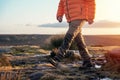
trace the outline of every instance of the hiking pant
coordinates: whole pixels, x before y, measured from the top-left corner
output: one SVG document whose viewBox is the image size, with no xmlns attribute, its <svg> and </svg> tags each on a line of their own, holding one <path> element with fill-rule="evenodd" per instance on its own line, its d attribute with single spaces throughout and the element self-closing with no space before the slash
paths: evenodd
<svg viewBox="0 0 120 80">
<path fill-rule="evenodd" d="M 64 56 L 66 52 L 70 47 L 73 41 L 74 40 L 77 44 L 77 46 L 79 50 L 81 56 L 84 61 L 89 61 L 90 59 L 89 53 L 87 47 L 86 49 L 86 45 L 84 41 L 83 37 L 81 33 L 81 29 L 85 22 L 85 20 L 76 20 L 69 22 L 69 28 L 64 38 L 62 45 L 59 47 L 57 56 L 56 57 L 59 61 L 63 56 L 64 58 Z"/>
</svg>

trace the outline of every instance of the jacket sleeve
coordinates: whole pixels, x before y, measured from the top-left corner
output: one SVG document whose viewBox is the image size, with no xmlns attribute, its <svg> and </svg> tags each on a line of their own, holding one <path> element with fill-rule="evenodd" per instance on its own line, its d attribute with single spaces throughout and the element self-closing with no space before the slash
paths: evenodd
<svg viewBox="0 0 120 80">
<path fill-rule="evenodd" d="M 63 0 L 60 0 L 58 7 L 57 13 L 56 17 L 60 16 L 63 17 L 64 13 L 64 5 Z"/>
<path fill-rule="evenodd" d="M 88 20 L 93 20 L 95 17 L 95 9 L 96 3 L 95 5 L 95 0 L 86 0 L 86 3 L 88 10 L 87 14 L 88 12 Z"/>
</svg>

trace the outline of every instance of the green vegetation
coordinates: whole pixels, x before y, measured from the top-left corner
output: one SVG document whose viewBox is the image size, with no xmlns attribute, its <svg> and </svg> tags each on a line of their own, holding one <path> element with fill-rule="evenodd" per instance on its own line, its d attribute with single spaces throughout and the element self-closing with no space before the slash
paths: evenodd
<svg viewBox="0 0 120 80">
<path fill-rule="evenodd" d="M 19 54 L 17 55 L 22 54 L 39 54 L 48 53 L 46 51 L 42 49 L 38 46 L 29 46 L 25 45 L 27 46 L 16 46 L 11 48 L 11 51 L 13 55 L 16 55 Z"/>
</svg>

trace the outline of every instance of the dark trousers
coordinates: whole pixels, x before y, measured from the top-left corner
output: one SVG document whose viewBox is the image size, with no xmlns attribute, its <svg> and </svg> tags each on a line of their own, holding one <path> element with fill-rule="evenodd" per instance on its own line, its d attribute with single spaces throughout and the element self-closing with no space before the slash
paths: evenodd
<svg viewBox="0 0 120 80">
<path fill-rule="evenodd" d="M 74 39 L 77 44 L 77 46 L 79 50 L 81 56 L 84 61 L 86 61 L 90 60 L 90 56 L 87 48 L 83 37 L 81 33 L 81 29 L 83 26 L 85 22 L 85 20 L 73 20 L 75 21 L 71 21 L 69 24 L 69 28 L 65 36 L 62 44 L 59 48 L 58 50 L 58 54 L 59 58 L 61 58 L 65 55 L 66 51 L 70 48 L 71 44 L 73 41 Z"/>
</svg>

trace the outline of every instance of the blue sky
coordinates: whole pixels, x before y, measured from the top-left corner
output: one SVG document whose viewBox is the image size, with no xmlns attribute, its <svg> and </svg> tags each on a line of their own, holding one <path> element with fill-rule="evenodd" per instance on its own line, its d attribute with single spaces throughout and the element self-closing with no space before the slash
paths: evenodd
<svg viewBox="0 0 120 80">
<path fill-rule="evenodd" d="M 56 8 L 58 1 L 59 0 L 0 0 L 0 22 L 2 21 L 3 24 L 9 23 L 24 24 L 24 23 L 27 24 L 31 23 L 32 24 L 38 24 L 50 22 L 55 20 L 54 17 L 55 19 L 54 15 L 55 17 Z"/>
<path fill-rule="evenodd" d="M 54 29 L 52 25 L 51 27 L 51 24 L 54 25 L 55 24 L 62 25 L 57 23 L 56 16 L 56 13 L 58 5 L 59 0 L 0 0 L 0 34 L 36 34 L 53 33 L 53 31 L 57 33 L 57 32 L 61 33 L 66 31 L 66 29 L 56 28 L 60 30 L 58 32 L 55 27 Z M 112 21 L 118 24 L 119 24 L 120 20 L 120 4 L 119 6 L 120 0 L 96 0 L 96 14 L 95 23 L 100 21 L 101 23 L 101 20 Z M 43 27 L 41 26 L 40 28 L 40 25 L 46 25 L 50 26 L 50 27 L 44 28 L 44 26 Z M 65 21 L 66 21 L 64 17 L 64 20 L 63 25 Z M 109 27 L 108 25 L 107 29 Z M 49 23 L 50 25 L 48 25 Z"/>
</svg>

